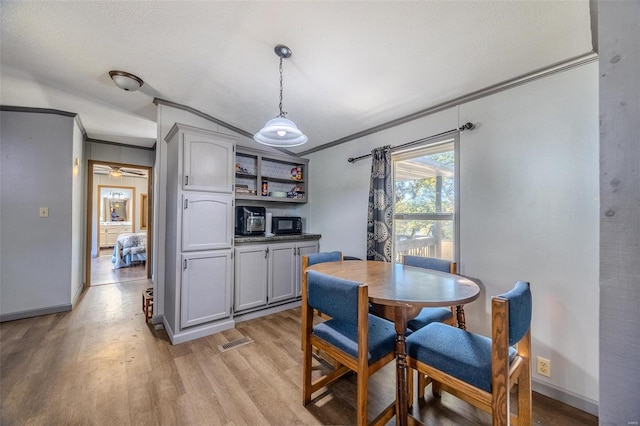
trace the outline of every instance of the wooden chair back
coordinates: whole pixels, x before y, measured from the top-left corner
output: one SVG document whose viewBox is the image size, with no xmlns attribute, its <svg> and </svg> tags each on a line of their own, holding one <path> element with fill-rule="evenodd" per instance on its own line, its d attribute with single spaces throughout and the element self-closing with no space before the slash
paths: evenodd
<svg viewBox="0 0 640 426">
<path fill-rule="evenodd" d="M 408 366 L 431 377 L 434 395 L 439 396 L 441 391 L 445 391 L 493 415 L 493 426 L 503 426 L 511 423 L 521 426 L 525 425 L 530 426 L 532 421 L 531 380 L 531 296 L 528 283 L 518 281 L 514 289 L 502 295 L 492 297 L 491 373 L 491 388 L 489 392 L 411 357 L 407 357 Z M 511 414 L 510 394 L 515 385 L 517 392 L 517 414 Z M 429 338 L 428 329 L 424 328 L 425 340 Z M 454 334 L 467 332 L 453 329 Z M 515 354 L 509 354 L 512 346 L 515 350 Z"/>
<path fill-rule="evenodd" d="M 306 271 L 307 279 L 303 281 L 302 296 L 303 383 L 303 402 L 305 406 L 312 402 L 313 393 L 329 385 L 350 371 L 357 373 L 356 424 L 360 426 L 367 425 L 367 411 L 368 377 L 396 358 L 393 346 L 395 335 L 393 324 L 389 322 L 392 341 L 389 352 L 370 363 L 369 358 L 369 306 L 367 285 L 333 277 L 313 271 Z M 331 321 L 338 324 L 336 330 L 344 329 L 345 324 L 354 326 L 357 331 L 357 356 L 314 334 L 314 310 L 321 310 L 331 317 Z M 337 362 L 332 370 L 316 378 L 312 378 L 314 348 L 319 349 Z M 369 424 L 376 425 L 385 425 L 395 414 L 395 399 Z M 373 321 L 389 321 L 373 318 Z"/>
</svg>

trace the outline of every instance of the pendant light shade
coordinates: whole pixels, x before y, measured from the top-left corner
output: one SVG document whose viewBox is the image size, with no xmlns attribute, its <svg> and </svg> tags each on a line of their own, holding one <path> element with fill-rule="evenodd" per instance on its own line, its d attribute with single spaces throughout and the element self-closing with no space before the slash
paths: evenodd
<svg viewBox="0 0 640 426">
<path fill-rule="evenodd" d="M 262 129 L 254 135 L 254 140 L 262 144 L 275 147 L 292 147 L 301 145 L 307 142 L 308 138 L 300 131 L 293 121 L 285 118 L 286 112 L 283 111 L 282 101 L 283 87 L 283 77 L 282 64 L 283 58 L 289 58 L 292 52 L 287 46 L 281 45 L 277 45 L 274 49 L 276 55 L 280 57 L 280 102 L 279 107 L 280 111 L 280 115 L 268 121 Z"/>
<path fill-rule="evenodd" d="M 279 147 L 289 147 L 298 146 L 306 143 L 308 139 L 297 127 L 292 121 L 283 117 L 276 117 L 276 118 L 269 120 L 263 128 L 259 132 L 254 135 L 254 139 L 258 142 L 265 145 Z"/>
</svg>

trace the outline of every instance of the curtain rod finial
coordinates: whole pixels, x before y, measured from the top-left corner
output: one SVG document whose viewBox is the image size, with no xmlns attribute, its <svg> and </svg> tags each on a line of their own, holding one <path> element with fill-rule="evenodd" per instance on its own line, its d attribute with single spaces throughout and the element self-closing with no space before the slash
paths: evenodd
<svg viewBox="0 0 640 426">
<path fill-rule="evenodd" d="M 473 123 L 469 122 L 466 123 L 460 127 L 459 128 L 460 131 L 469 130 L 471 130 L 475 128 L 475 126 Z"/>
</svg>

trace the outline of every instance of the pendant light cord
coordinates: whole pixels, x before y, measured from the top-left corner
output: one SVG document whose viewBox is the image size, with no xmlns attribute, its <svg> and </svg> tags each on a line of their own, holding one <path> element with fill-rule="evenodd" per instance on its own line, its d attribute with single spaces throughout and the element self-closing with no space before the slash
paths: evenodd
<svg viewBox="0 0 640 426">
<path fill-rule="evenodd" d="M 280 58 L 280 63 L 279 67 L 280 77 L 280 100 L 279 107 L 280 113 L 279 117 L 285 117 L 287 113 L 283 111 L 283 101 L 282 103 L 283 97 L 283 69 L 282 65 L 283 61 L 283 57 L 281 55 Z"/>
</svg>

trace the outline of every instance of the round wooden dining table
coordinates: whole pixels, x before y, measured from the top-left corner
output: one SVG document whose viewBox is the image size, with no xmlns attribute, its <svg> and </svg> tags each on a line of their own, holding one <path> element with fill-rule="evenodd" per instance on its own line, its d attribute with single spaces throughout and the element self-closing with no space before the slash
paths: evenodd
<svg viewBox="0 0 640 426">
<path fill-rule="evenodd" d="M 375 311 L 395 324 L 396 338 L 396 376 L 397 380 L 396 411 L 396 425 L 408 425 L 406 345 L 405 339 L 408 321 L 417 316 L 423 307 L 437 307 L 460 306 L 473 301 L 479 297 L 480 290 L 477 284 L 461 276 L 428 269 L 378 261 L 345 260 L 341 261 L 321 263 L 310 266 L 307 270 L 314 270 L 328 275 L 363 283 L 368 285 L 369 300 Z"/>
</svg>

